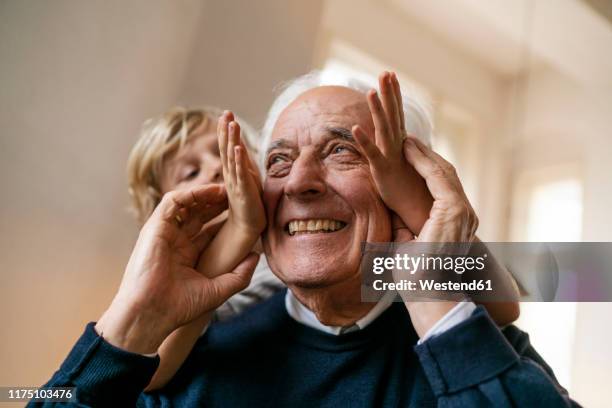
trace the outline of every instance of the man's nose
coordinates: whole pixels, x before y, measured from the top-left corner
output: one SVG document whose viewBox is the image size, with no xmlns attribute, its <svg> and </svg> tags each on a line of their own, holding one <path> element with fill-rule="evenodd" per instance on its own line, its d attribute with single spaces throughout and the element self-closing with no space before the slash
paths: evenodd
<svg viewBox="0 0 612 408">
<path fill-rule="evenodd" d="M 325 193 L 327 188 L 324 176 L 324 169 L 319 160 L 311 155 L 305 155 L 297 158 L 292 165 L 284 190 L 286 195 L 291 198 L 306 200 L 312 198 L 316 198 Z"/>
</svg>

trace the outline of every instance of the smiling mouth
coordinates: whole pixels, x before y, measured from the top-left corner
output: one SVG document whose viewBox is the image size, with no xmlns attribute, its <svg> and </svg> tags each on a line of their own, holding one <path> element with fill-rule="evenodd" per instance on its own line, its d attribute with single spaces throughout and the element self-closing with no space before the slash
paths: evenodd
<svg viewBox="0 0 612 408">
<path fill-rule="evenodd" d="M 309 219 L 307 220 L 293 220 L 288 223 L 285 228 L 286 232 L 291 236 L 298 234 L 332 233 L 342 229 L 347 225 L 345 222 L 337 220 L 327 219 Z"/>
</svg>

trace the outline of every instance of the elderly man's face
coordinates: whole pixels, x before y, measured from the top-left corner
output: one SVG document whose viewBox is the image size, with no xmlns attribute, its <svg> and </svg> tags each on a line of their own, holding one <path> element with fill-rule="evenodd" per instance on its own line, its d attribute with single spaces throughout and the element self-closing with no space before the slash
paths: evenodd
<svg viewBox="0 0 612 408">
<path fill-rule="evenodd" d="M 369 134 L 373 134 L 373 124 L 364 95 L 346 87 L 319 87 L 303 93 L 282 112 L 274 128 L 270 145 L 265 157 L 267 175 L 264 187 L 264 201 L 269 225 L 264 235 L 264 246 L 271 268 L 286 284 L 307 287 L 327 286 L 349 279 L 358 277 L 361 241 L 389 241 L 391 237 L 390 216 L 374 185 L 367 161 L 352 137 L 350 129 L 358 123 Z"/>
</svg>

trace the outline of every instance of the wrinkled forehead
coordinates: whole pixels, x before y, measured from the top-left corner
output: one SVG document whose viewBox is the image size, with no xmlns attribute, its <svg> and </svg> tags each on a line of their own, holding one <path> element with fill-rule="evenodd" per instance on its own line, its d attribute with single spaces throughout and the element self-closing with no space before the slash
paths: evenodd
<svg viewBox="0 0 612 408">
<path fill-rule="evenodd" d="M 271 142 L 281 138 L 301 143 L 312 143 L 326 129 L 330 127 L 339 127 L 351 130 L 352 126 L 359 125 L 367 130 L 373 127 L 372 121 L 365 94 L 349 88 L 338 86 L 322 86 L 307 91 L 298 96 L 280 115 L 274 127 L 271 137 Z"/>
</svg>

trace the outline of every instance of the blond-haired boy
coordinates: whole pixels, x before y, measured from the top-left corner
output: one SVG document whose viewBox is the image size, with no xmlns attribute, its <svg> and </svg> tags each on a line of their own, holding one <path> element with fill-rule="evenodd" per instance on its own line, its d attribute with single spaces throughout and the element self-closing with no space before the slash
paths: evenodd
<svg viewBox="0 0 612 408">
<path fill-rule="evenodd" d="M 214 108 L 192 109 L 174 108 L 159 118 L 146 121 L 140 138 L 133 148 L 128 161 L 129 190 L 134 211 L 140 222 L 144 223 L 166 192 L 212 183 L 225 183 L 229 207 L 228 213 L 216 222 L 217 226 L 222 225 L 214 239 L 201 256 L 197 269 L 208 276 L 216 276 L 230 271 L 254 249 L 265 226 L 265 216 L 260 196 L 261 185 L 258 172 L 248 153 L 257 155 L 254 131 L 242 121 L 242 139 L 240 126 L 232 113 Z M 151 390 L 160 388 L 172 378 L 213 316 L 206 315 L 178 329 L 167 338 L 159 349 L 160 365 L 147 389 Z M 248 288 L 231 298 L 216 311 L 214 318 L 222 320 L 238 313 L 247 307 L 265 299 L 284 286 L 271 272 L 262 258 Z"/>
</svg>

